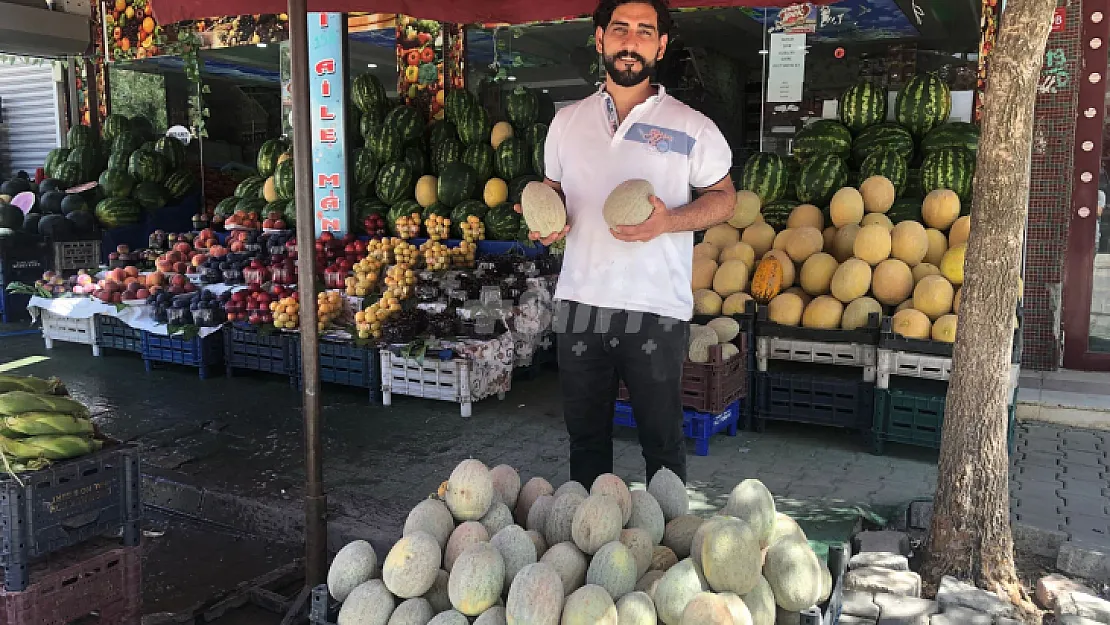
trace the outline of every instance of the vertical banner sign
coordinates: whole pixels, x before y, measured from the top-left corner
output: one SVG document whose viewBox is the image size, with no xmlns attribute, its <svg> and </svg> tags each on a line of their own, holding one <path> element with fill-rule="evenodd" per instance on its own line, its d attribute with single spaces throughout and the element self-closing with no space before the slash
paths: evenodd
<svg viewBox="0 0 1110 625">
<path fill-rule="evenodd" d="M 997 28 L 1000 9 L 998 0 L 982 0 L 981 9 L 981 21 L 977 79 L 977 83 L 973 108 L 973 121 L 977 122 L 981 120 L 983 101 L 988 75 L 989 58 L 997 35 Z"/>
<path fill-rule="evenodd" d="M 790 34 L 774 33 L 770 35 L 768 80 L 766 101 L 772 103 L 800 102 L 802 98 L 804 77 L 806 34 Z"/>
<path fill-rule="evenodd" d="M 343 235 L 348 232 L 348 178 L 346 152 L 344 59 L 343 48 L 344 26 L 341 12 L 329 13 L 308 13 L 308 39 L 310 75 L 310 86 L 314 212 L 316 235 L 327 232 Z"/>
<path fill-rule="evenodd" d="M 279 43 L 279 57 L 281 101 L 282 134 L 288 137 L 292 137 L 292 86 L 291 63 L 291 43 L 287 40 Z"/>
</svg>

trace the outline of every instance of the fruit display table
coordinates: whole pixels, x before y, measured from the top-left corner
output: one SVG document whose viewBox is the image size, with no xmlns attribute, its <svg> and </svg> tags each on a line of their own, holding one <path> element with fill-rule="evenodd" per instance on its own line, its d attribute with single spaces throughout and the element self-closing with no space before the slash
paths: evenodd
<svg viewBox="0 0 1110 625">
<path fill-rule="evenodd" d="M 146 247 L 151 233 L 157 230 L 169 232 L 187 232 L 192 230 L 192 219 L 201 203 L 201 197 L 199 192 L 185 197 L 175 204 L 166 206 L 156 211 L 147 213 L 142 223 L 120 227 L 103 231 L 101 250 L 103 263 L 108 261 L 107 254 L 122 244 L 136 250 Z"/>
</svg>

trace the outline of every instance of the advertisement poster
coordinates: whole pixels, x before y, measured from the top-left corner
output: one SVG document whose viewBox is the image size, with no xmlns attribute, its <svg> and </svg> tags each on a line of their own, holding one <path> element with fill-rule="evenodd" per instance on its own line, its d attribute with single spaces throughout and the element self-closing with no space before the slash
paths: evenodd
<svg viewBox="0 0 1110 625">
<path fill-rule="evenodd" d="M 343 42 L 345 35 L 343 15 L 339 13 L 308 13 L 308 34 L 310 105 L 312 116 L 312 150 L 313 172 L 312 176 L 316 235 L 327 232 L 343 235 L 348 232 L 348 177 L 346 151 L 345 102 L 345 61 L 343 51 Z"/>
<path fill-rule="evenodd" d="M 770 49 L 766 101 L 775 103 L 798 102 L 802 100 L 804 78 L 806 34 L 788 34 L 776 33 L 770 35 Z"/>
</svg>

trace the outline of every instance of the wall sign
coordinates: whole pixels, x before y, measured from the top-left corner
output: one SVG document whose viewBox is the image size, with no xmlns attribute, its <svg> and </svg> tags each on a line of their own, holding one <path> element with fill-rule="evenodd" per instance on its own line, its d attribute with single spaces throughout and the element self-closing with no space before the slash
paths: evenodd
<svg viewBox="0 0 1110 625">
<path fill-rule="evenodd" d="M 345 75 L 343 47 L 345 32 L 342 13 L 308 13 L 308 39 L 310 75 L 310 94 L 312 129 L 313 190 L 316 234 L 330 232 L 342 235 L 348 232 L 348 174 L 346 162 L 345 93 Z"/>
<path fill-rule="evenodd" d="M 1066 7 L 1057 7 L 1054 12 L 1051 30 L 1051 32 L 1061 32 L 1065 30 L 1066 18 Z"/>
<path fill-rule="evenodd" d="M 766 102 L 801 102 L 804 74 L 806 34 L 770 34 L 768 80 Z"/>
</svg>

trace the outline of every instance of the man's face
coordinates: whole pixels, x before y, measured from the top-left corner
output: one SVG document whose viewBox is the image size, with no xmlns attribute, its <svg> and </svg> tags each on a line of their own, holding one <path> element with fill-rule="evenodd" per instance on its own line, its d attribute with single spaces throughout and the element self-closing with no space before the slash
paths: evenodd
<svg viewBox="0 0 1110 625">
<path fill-rule="evenodd" d="M 597 27 L 595 35 L 597 51 L 603 55 L 604 63 L 608 76 L 618 85 L 626 87 L 635 86 L 652 77 L 657 62 L 663 57 L 668 39 L 666 35 L 660 35 L 658 28 L 658 17 L 654 8 L 649 4 L 638 2 L 628 2 L 617 7 L 606 30 Z"/>
</svg>

